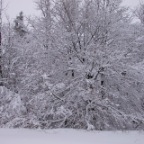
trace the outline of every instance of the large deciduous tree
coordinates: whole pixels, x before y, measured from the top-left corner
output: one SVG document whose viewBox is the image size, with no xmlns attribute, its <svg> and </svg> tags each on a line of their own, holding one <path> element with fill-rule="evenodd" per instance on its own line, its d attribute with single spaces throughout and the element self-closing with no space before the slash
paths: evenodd
<svg viewBox="0 0 144 144">
<path fill-rule="evenodd" d="M 38 8 L 41 12 L 41 16 L 34 19 L 27 18 L 31 27 L 27 35 L 23 37 L 23 18 L 20 13 L 15 22 L 15 31 L 17 35 L 13 34 L 11 50 L 9 55 L 5 53 L 5 61 L 8 57 L 12 60 L 9 65 L 13 82 L 9 87 L 16 86 L 10 90 L 16 89 L 21 96 L 14 95 L 7 105 L 3 105 L 3 109 L 8 115 L 10 108 L 7 107 L 13 104 L 13 98 L 18 102 L 18 113 L 10 113 L 7 119 L 2 119 L 1 123 L 5 125 L 29 127 L 54 128 L 66 127 L 73 128 L 82 128 L 102 130 L 125 129 L 140 129 L 144 127 L 143 94 L 143 73 L 140 67 L 142 60 L 142 43 L 136 38 L 142 36 L 142 31 L 138 30 L 138 26 L 131 24 L 131 20 L 127 12 L 127 9 L 121 6 L 121 0 L 37 0 L 37 4 Z M 7 101 L 7 96 L 0 101 Z"/>
</svg>

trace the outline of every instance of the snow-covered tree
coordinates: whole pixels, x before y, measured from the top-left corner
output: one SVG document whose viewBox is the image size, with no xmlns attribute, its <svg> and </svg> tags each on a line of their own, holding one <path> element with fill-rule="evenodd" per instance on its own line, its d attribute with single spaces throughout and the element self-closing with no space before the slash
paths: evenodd
<svg viewBox="0 0 144 144">
<path fill-rule="evenodd" d="M 36 127 L 45 128 L 58 128 L 62 127 L 104 130 L 124 129 L 143 129 L 144 127 L 143 80 L 143 70 L 142 65 L 143 61 L 142 57 L 143 53 L 141 38 L 143 34 L 141 24 L 131 24 L 131 19 L 126 8 L 121 6 L 121 0 L 59 0 L 55 1 L 47 0 L 38 0 L 37 3 L 38 8 L 41 12 L 42 16 L 32 19 L 28 18 L 28 22 L 31 27 L 28 34 L 24 37 L 17 38 L 13 33 L 11 41 L 12 45 L 8 53 L 4 53 L 5 59 L 4 63 L 11 69 L 5 68 L 5 71 L 10 71 L 11 77 L 14 80 L 12 84 L 8 83 L 8 88 L 12 91 L 17 91 L 16 100 L 20 106 L 16 114 L 13 113 L 5 120 L 0 121 L 1 125 L 12 126 L 10 127 L 18 126 L 36 128 Z M 11 111 L 6 103 L 7 97 L 0 100 L 2 104 L 1 108 L 6 110 L 1 113 L 7 113 Z M 13 105 L 13 100 L 16 97 L 11 97 L 8 103 Z M 23 18 L 17 18 L 20 23 L 24 23 Z M 7 65 L 7 58 L 10 58 L 10 63 Z M 23 117 L 21 120 L 19 117 Z"/>
<path fill-rule="evenodd" d="M 27 32 L 26 26 L 24 24 L 24 19 L 23 12 L 21 12 L 20 11 L 19 16 L 17 16 L 14 22 L 15 22 L 14 29 L 17 34 L 21 37 L 23 37 Z"/>
</svg>

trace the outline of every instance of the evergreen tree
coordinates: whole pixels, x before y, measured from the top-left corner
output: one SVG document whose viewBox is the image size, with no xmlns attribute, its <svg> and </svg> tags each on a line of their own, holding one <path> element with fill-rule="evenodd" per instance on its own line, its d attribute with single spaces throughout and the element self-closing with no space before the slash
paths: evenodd
<svg viewBox="0 0 144 144">
<path fill-rule="evenodd" d="M 15 22 L 14 29 L 17 34 L 21 37 L 25 36 L 25 35 L 27 32 L 26 28 L 24 24 L 24 19 L 23 12 L 21 12 L 20 11 L 19 16 L 17 16 L 14 22 Z"/>
</svg>

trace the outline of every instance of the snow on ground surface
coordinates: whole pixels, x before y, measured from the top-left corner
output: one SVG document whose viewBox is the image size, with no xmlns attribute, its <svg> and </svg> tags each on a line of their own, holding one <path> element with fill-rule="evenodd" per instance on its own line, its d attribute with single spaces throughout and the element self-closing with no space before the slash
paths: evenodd
<svg viewBox="0 0 144 144">
<path fill-rule="evenodd" d="M 137 131 L 131 132 L 108 132 L 88 131 L 78 130 L 64 129 L 50 130 L 44 131 L 46 130 L 36 130 L 16 129 L 0 129 L 0 144 L 144 144 L 144 132 L 135 132 Z"/>
</svg>

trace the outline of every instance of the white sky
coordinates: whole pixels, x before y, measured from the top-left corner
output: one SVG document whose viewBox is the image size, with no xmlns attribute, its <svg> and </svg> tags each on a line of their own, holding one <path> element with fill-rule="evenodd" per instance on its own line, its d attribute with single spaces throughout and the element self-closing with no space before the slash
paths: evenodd
<svg viewBox="0 0 144 144">
<path fill-rule="evenodd" d="M 5 5 L 7 5 L 7 7 L 5 11 L 6 14 L 9 15 L 10 18 L 13 19 L 17 16 L 15 15 L 18 15 L 20 11 L 23 11 L 25 15 L 37 15 L 38 13 L 36 9 L 36 4 L 33 2 L 36 0 L 3 0 Z M 132 8 L 136 6 L 140 1 L 142 2 L 143 1 L 144 3 L 144 0 L 127 0 L 123 0 L 123 4 L 127 6 L 130 6 Z"/>
</svg>

